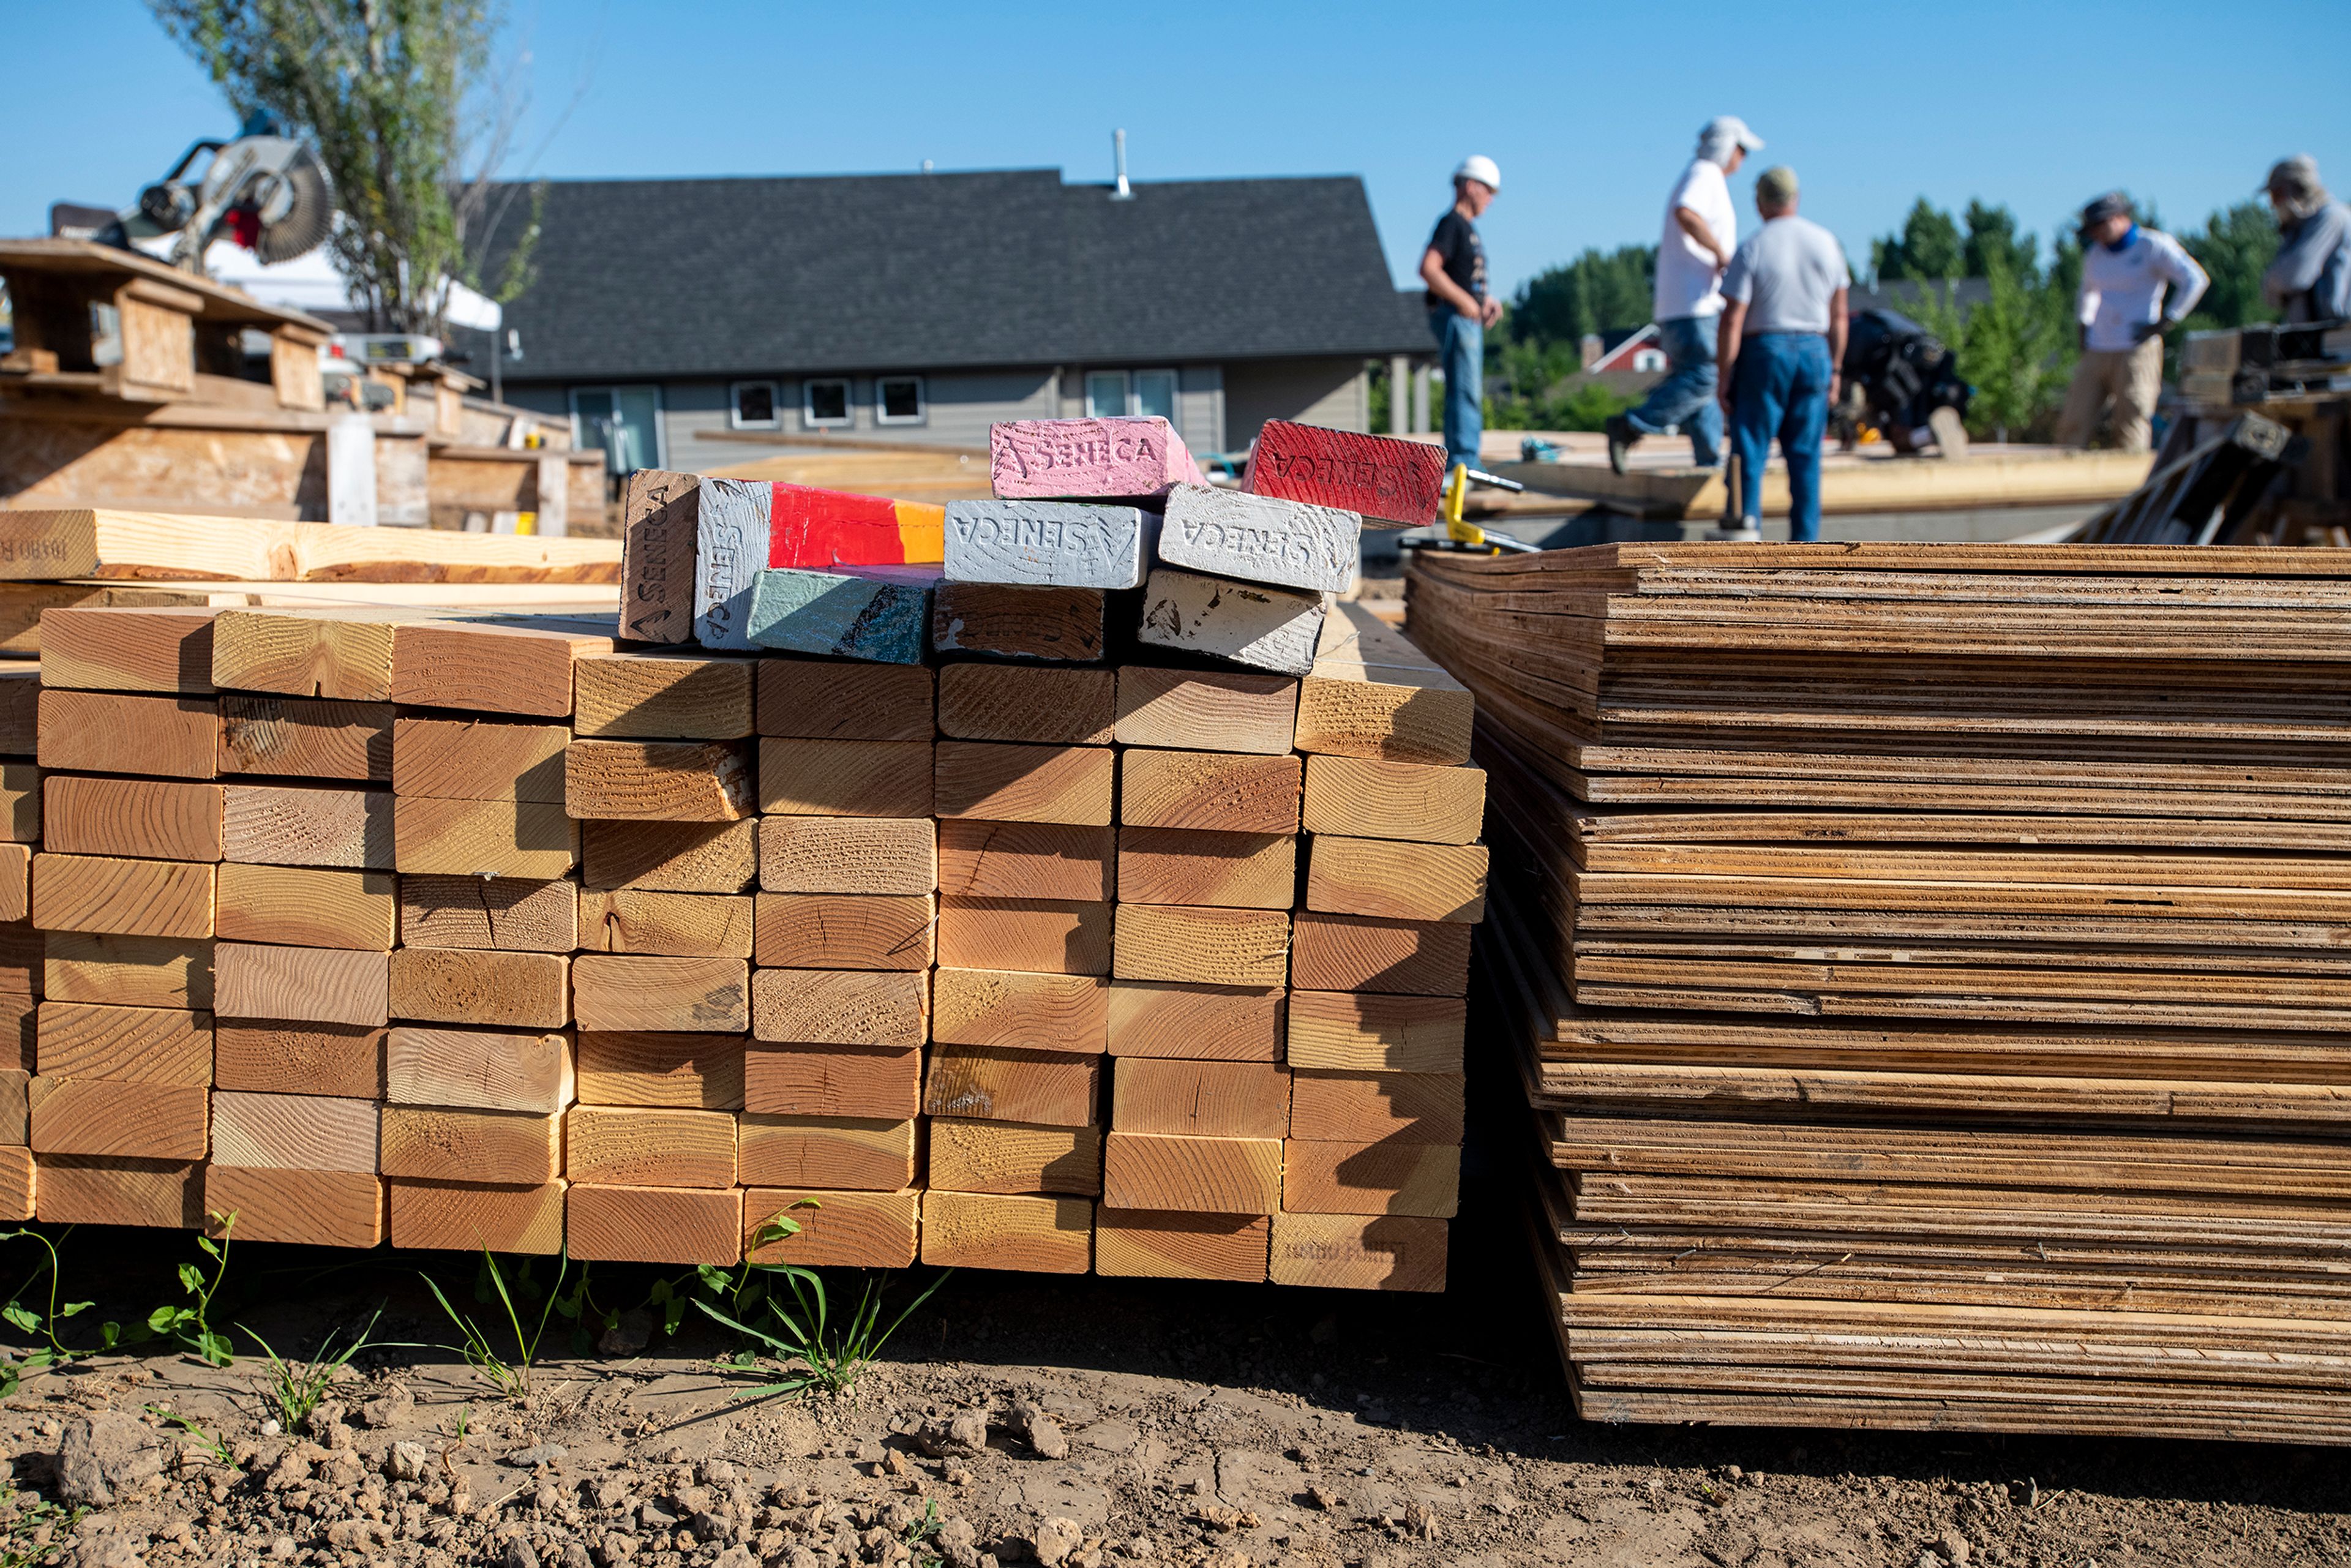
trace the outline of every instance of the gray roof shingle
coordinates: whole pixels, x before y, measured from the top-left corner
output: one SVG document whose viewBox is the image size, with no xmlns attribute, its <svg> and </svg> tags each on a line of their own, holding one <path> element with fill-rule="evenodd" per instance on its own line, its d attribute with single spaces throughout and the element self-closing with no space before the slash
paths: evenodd
<svg viewBox="0 0 2351 1568">
<path fill-rule="evenodd" d="M 505 308 L 527 354 L 508 373 L 515 382 L 1176 361 L 1427 351 L 1426 324 L 1393 284 L 1361 180 L 1348 176 L 1136 183 L 1133 201 L 1111 201 L 1106 185 L 1065 184 L 1055 169 L 841 177 L 549 182 L 530 287 Z M 528 218 L 529 201 L 508 202 L 482 270 L 496 277 L 508 238 Z"/>
</svg>

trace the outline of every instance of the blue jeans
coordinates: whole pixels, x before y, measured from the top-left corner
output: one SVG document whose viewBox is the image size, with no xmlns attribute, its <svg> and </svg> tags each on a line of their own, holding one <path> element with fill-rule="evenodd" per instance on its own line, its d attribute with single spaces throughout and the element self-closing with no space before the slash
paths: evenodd
<svg viewBox="0 0 2351 1568">
<path fill-rule="evenodd" d="M 1462 463 L 1474 469 L 1480 467 L 1479 449 L 1482 433 L 1482 327 L 1475 318 L 1462 316 L 1447 307 L 1429 311 L 1430 329 L 1439 346 L 1439 363 L 1446 383 L 1443 427 L 1448 466 Z"/>
<path fill-rule="evenodd" d="M 1745 337 L 1734 366 L 1731 446 L 1740 464 L 1740 515 L 1751 523 L 1760 517 L 1762 480 L 1771 441 L 1776 434 L 1786 463 L 1791 500 L 1791 540 L 1810 541 L 1819 538 L 1821 449 L 1826 422 L 1832 368 L 1826 337 L 1811 332 L 1772 332 Z"/>
<path fill-rule="evenodd" d="M 1690 437 L 1695 462 L 1701 466 L 1713 467 L 1719 464 L 1723 418 L 1717 399 L 1717 316 L 1674 318 L 1658 323 L 1658 341 L 1668 361 L 1669 374 L 1651 390 L 1645 402 L 1626 413 L 1627 423 L 1641 434 L 1658 435 L 1676 425 Z"/>
</svg>

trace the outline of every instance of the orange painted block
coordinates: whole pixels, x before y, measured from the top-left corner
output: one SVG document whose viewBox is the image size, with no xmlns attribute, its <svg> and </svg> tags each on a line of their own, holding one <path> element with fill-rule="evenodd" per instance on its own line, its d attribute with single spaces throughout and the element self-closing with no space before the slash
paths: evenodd
<svg viewBox="0 0 2351 1568">
<path fill-rule="evenodd" d="M 891 499 L 775 481 L 773 487 L 768 565 L 774 568 L 822 569 L 837 566 L 937 563 L 943 560 L 945 510 L 943 506 Z"/>
</svg>

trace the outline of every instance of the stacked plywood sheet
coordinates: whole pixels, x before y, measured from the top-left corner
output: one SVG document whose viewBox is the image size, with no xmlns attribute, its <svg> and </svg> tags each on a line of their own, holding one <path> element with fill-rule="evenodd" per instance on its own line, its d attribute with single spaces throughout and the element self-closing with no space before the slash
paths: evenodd
<svg viewBox="0 0 2351 1568">
<path fill-rule="evenodd" d="M 2343 1087 L 2351 1081 L 2351 974 L 2334 955 L 2351 928 L 2351 752 L 2339 706 L 2351 564 L 2322 551 L 2050 547 L 1618 546 L 1493 561 L 1416 558 L 1410 580 L 1414 632 L 1476 692 L 1499 876 L 1481 968 L 1537 1113 L 1540 1257 L 1583 1409 L 1614 1418 L 2061 1430 L 2351 1440 L 2341 1246 L 2351 1231 Z"/>
</svg>

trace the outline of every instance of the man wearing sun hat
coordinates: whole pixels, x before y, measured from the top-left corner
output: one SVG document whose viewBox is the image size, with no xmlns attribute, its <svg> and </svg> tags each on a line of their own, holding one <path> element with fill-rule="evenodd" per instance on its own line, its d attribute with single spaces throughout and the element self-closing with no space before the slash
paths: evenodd
<svg viewBox="0 0 2351 1568">
<path fill-rule="evenodd" d="M 2315 160 L 2305 154 L 2280 161 L 2271 170 L 2263 188 L 2280 227 L 2281 247 L 2262 280 L 2263 297 L 2288 324 L 2351 318 L 2351 209 L 2332 197 L 2321 182 Z"/>
<path fill-rule="evenodd" d="M 1501 178 L 1493 159 L 1471 154 L 1453 172 L 1454 204 L 1439 219 L 1421 262 L 1431 330 L 1438 344 L 1440 367 L 1445 378 L 1444 434 L 1449 466 L 1458 463 L 1479 468 L 1482 424 L 1483 329 L 1499 319 L 1501 303 L 1489 293 L 1485 256 L 1476 222 L 1497 194 Z"/>
<path fill-rule="evenodd" d="M 2173 236 L 2137 225 L 2129 196 L 2114 190 L 2087 203 L 2081 214 L 2082 275 L 2076 311 L 2082 350 L 2054 435 L 2057 445 L 2087 446 L 2110 403 L 2115 445 L 2126 453 L 2146 453 L 2151 445 L 2151 416 L 2161 391 L 2163 332 L 2187 317 L 2209 286 L 2205 273 Z"/>
</svg>

